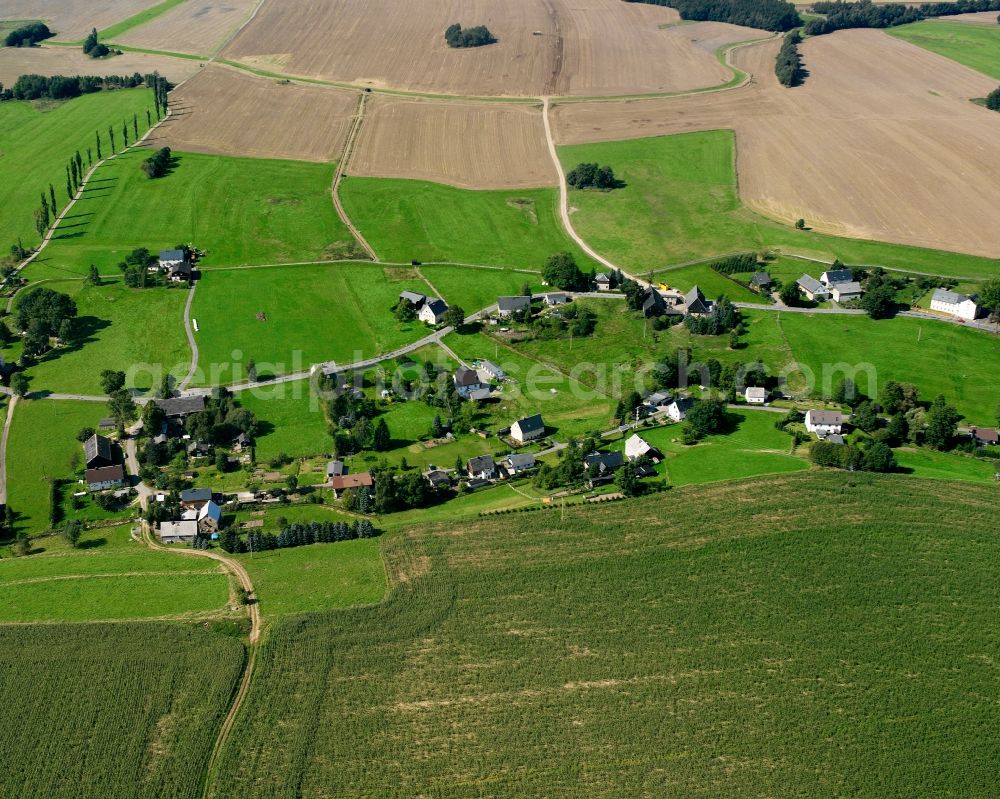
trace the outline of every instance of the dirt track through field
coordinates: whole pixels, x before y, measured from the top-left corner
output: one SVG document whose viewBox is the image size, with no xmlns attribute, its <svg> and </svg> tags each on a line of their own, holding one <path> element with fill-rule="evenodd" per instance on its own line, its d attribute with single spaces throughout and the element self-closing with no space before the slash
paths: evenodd
<svg viewBox="0 0 1000 799">
<path fill-rule="evenodd" d="M 803 86 L 786 90 L 774 79 L 773 62 L 779 41 L 740 49 L 733 62 L 753 76 L 748 86 L 730 91 L 662 99 L 561 105 L 552 110 L 556 139 L 561 144 L 616 140 L 721 128 L 735 129 L 737 139 L 739 187 L 742 200 L 752 209 L 787 222 L 804 217 L 813 228 L 828 233 L 1000 257 L 1000 227 L 996 223 L 996 209 L 1000 207 L 1000 117 L 968 102 L 996 87 L 992 80 L 957 63 L 875 30 L 851 30 L 807 40 L 801 50 L 810 74 Z"/>
</svg>

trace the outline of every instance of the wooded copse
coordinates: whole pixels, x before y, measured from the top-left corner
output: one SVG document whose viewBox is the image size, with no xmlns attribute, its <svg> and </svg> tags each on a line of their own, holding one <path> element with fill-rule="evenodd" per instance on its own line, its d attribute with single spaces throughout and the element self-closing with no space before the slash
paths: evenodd
<svg viewBox="0 0 1000 799">
<path fill-rule="evenodd" d="M 798 50 L 798 46 L 802 40 L 798 30 L 787 33 L 776 58 L 775 73 L 780 83 L 787 87 L 799 86 L 802 82 L 804 73 L 800 54 Z"/>
<path fill-rule="evenodd" d="M 747 252 L 726 257 L 718 260 L 710 264 L 710 268 L 717 272 L 727 275 L 737 273 L 753 272 L 757 270 L 758 266 L 756 253 L 752 252 Z"/>
<path fill-rule="evenodd" d="M 444 36 L 449 47 L 456 48 L 464 48 L 477 47 L 495 43 L 497 38 L 483 25 L 463 29 L 459 23 L 454 23 L 446 29 Z"/>
<path fill-rule="evenodd" d="M 36 22 L 21 27 L 9 32 L 5 38 L 4 45 L 7 47 L 28 47 L 33 46 L 39 42 L 51 37 L 55 34 L 42 22 Z"/>
<path fill-rule="evenodd" d="M 569 172 L 566 177 L 568 185 L 576 189 L 595 188 L 604 190 L 617 188 L 621 185 L 610 166 L 603 166 L 599 167 L 597 163 L 581 163 Z"/>
<path fill-rule="evenodd" d="M 806 35 L 820 35 L 847 28 L 887 28 L 911 23 L 934 17 L 994 11 L 1000 10 L 1000 0 L 957 0 L 953 2 L 924 3 L 918 6 L 912 6 L 896 3 L 877 5 L 870 0 L 847 1 L 841 0 L 821 0 L 813 4 L 813 11 L 826 17 L 810 20 L 803 29 Z"/>
<path fill-rule="evenodd" d="M 716 21 L 780 32 L 788 31 L 801 25 L 801 20 L 794 6 L 784 0 L 626 0 L 626 2 L 637 2 L 676 8 L 682 19 L 696 21 Z"/>
<path fill-rule="evenodd" d="M 995 111 L 1000 111 L 1000 87 L 992 91 L 985 99 L 985 106 L 989 109 Z"/>
<path fill-rule="evenodd" d="M 108 47 L 99 41 L 97 30 L 95 27 L 85 39 L 82 46 L 83 52 L 92 58 L 100 58 L 108 55 L 112 52 Z"/>
</svg>

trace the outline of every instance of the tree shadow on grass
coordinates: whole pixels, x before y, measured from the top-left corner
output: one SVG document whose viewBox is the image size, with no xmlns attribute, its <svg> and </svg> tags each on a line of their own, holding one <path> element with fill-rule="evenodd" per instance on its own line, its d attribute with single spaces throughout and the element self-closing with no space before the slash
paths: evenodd
<svg viewBox="0 0 1000 799">
<path fill-rule="evenodd" d="M 77 548 L 81 550 L 86 550 L 95 549 L 107 545 L 107 539 L 103 537 L 99 538 L 89 539 L 78 544 Z"/>
</svg>

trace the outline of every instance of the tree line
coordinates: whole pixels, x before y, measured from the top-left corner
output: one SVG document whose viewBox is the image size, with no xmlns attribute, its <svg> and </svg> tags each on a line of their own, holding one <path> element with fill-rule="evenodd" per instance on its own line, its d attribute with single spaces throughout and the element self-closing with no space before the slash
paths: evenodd
<svg viewBox="0 0 1000 799">
<path fill-rule="evenodd" d="M 495 43 L 497 38 L 483 25 L 463 29 L 459 23 L 454 23 L 446 29 L 444 36 L 449 47 L 456 48 L 464 48 L 477 47 Z"/>
<path fill-rule="evenodd" d="M 758 266 L 756 253 L 752 252 L 747 252 L 725 257 L 715 261 L 710 264 L 711 269 L 721 274 L 728 275 L 738 273 L 755 272 Z"/>
<path fill-rule="evenodd" d="M 137 72 L 132 75 L 115 76 L 117 75 L 103 76 L 83 75 L 69 76 L 62 75 L 46 76 L 31 74 L 21 75 L 12 86 L 5 89 L 0 83 L 0 100 L 32 100 L 43 99 L 62 100 L 100 91 L 127 88 L 133 88 L 144 85 L 156 91 L 158 85 L 167 81 L 156 73 L 143 75 Z"/>
<path fill-rule="evenodd" d="M 8 33 L 4 41 L 5 47 L 31 47 L 44 40 L 53 36 L 54 34 L 43 22 L 36 22 L 15 29 Z"/>
<path fill-rule="evenodd" d="M 820 0 L 812 5 L 816 14 L 824 14 L 825 18 L 812 19 L 803 27 L 806 35 L 821 35 L 848 28 L 887 28 L 912 23 L 929 18 L 1000 10 L 1000 0 L 957 0 L 953 2 L 934 2 L 914 6 L 898 3 L 876 4 L 869 0 Z"/>
<path fill-rule="evenodd" d="M 683 19 L 697 21 L 718 21 L 778 32 L 786 32 L 801 25 L 801 20 L 793 4 L 780 0 L 626 0 L 626 2 L 638 2 L 675 8 Z"/>
<path fill-rule="evenodd" d="M 285 526 L 277 536 L 271 533 L 250 532 L 244 541 L 233 527 L 228 528 L 220 534 L 220 546 L 228 553 L 244 553 L 250 551 L 262 551 L 310 545 L 316 543 L 332 543 L 363 538 L 371 538 L 381 534 L 368 519 L 362 519 L 349 524 L 342 522 L 321 522 L 299 523 Z"/>
<path fill-rule="evenodd" d="M 780 83 L 786 87 L 795 87 L 802 83 L 804 76 L 804 72 L 798 46 L 802 41 L 801 36 L 797 30 L 793 30 L 786 35 L 777 56 L 775 66 L 775 73 Z"/>
</svg>

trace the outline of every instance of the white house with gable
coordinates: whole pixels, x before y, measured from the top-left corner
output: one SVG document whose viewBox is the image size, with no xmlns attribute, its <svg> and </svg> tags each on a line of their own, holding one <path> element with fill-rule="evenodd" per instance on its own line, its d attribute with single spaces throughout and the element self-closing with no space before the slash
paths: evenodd
<svg viewBox="0 0 1000 799">
<path fill-rule="evenodd" d="M 940 288 L 933 292 L 930 309 L 970 321 L 975 320 L 979 314 L 979 307 L 975 300 L 970 296 Z"/>
</svg>

